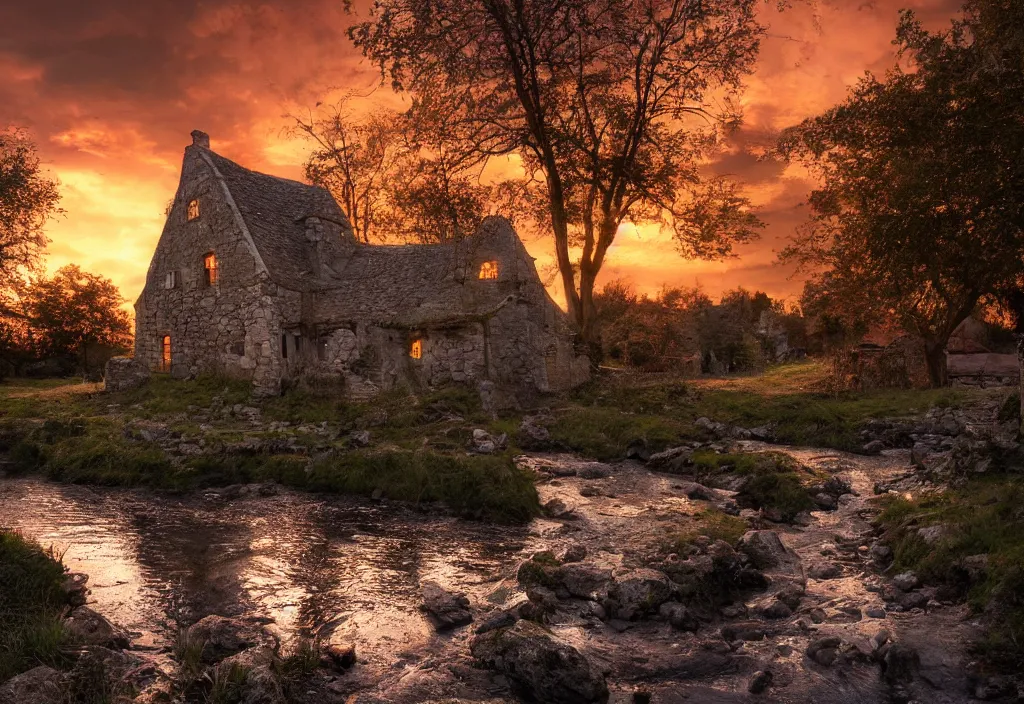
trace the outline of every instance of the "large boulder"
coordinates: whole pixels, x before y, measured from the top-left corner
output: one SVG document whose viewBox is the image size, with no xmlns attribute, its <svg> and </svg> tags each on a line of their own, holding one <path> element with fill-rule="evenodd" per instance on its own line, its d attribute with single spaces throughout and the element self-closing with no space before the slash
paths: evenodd
<svg viewBox="0 0 1024 704">
<path fill-rule="evenodd" d="M 606 597 L 613 579 L 611 570 L 586 563 L 571 563 L 560 566 L 555 572 L 553 577 L 571 596 L 584 599 L 599 601 Z"/>
<path fill-rule="evenodd" d="M 16 676 L 0 686 L 0 704 L 61 704 L 65 701 L 63 688 L 60 673 L 46 666 L 40 666 Z"/>
<path fill-rule="evenodd" d="M 148 368 L 133 358 L 125 357 L 113 357 L 106 363 L 104 378 L 104 390 L 111 392 L 119 392 L 141 387 L 150 381 L 150 372 Z"/>
<path fill-rule="evenodd" d="M 673 592 L 673 584 L 665 574 L 656 570 L 644 568 L 631 571 L 617 578 L 608 595 L 615 603 L 615 614 L 619 619 L 632 620 L 651 612 L 657 612 L 660 606 L 671 599 Z"/>
<path fill-rule="evenodd" d="M 530 621 L 519 621 L 510 628 L 491 631 L 475 638 L 471 647 L 472 655 L 484 665 L 500 672 L 507 678 L 515 691 L 528 700 L 558 704 L 587 704 L 608 702 L 609 694 L 603 675 L 575 648 L 555 638 L 550 632 Z"/>
<path fill-rule="evenodd" d="M 794 560 L 799 560 L 794 553 L 785 547 L 777 533 L 770 530 L 753 530 L 743 534 L 736 548 L 748 557 L 757 569 L 775 569 L 791 565 Z"/>
<path fill-rule="evenodd" d="M 64 622 L 65 629 L 73 642 L 78 645 L 121 649 L 129 647 L 129 637 L 126 631 L 116 626 L 99 613 L 86 606 L 81 606 L 73 611 Z"/>
<path fill-rule="evenodd" d="M 464 594 L 449 592 L 433 581 L 424 581 L 421 588 L 423 599 L 422 609 L 430 616 L 438 630 L 447 630 L 470 623 L 473 617 L 469 609 L 469 600 Z"/>
</svg>

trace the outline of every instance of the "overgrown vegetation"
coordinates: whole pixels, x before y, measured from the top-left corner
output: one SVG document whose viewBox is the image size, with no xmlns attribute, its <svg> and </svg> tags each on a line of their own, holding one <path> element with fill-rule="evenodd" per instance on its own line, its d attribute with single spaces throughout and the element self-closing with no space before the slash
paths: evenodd
<svg viewBox="0 0 1024 704">
<path fill-rule="evenodd" d="M 720 454 L 709 451 L 695 452 L 692 458 L 694 472 L 700 480 L 726 473 L 745 478 L 736 496 L 738 504 L 747 508 L 771 510 L 784 520 L 790 521 L 801 512 L 811 510 L 815 505 L 805 485 L 817 477 L 787 454 L 775 452 L 741 453 Z"/>
<path fill-rule="evenodd" d="M 0 527 L 0 682 L 39 665 L 57 666 L 63 663 L 61 650 L 66 638 L 61 619 L 65 601 L 65 595 L 61 585 L 64 578 L 64 568 L 58 555 L 25 538 L 15 531 Z"/>
<path fill-rule="evenodd" d="M 825 447 L 857 452 L 864 445 L 858 431 L 871 418 L 907 417 L 936 406 L 956 406 L 986 391 L 974 389 L 895 389 L 831 394 L 824 391 L 828 371 L 824 362 L 806 361 L 772 367 L 761 376 L 684 380 L 656 375 L 640 376 L 627 374 L 603 376 L 551 405 L 555 420 L 551 428 L 553 439 L 569 448 L 602 460 L 623 458 L 629 445 L 642 444 L 654 453 L 685 439 L 700 439 L 706 435 L 693 424 L 701 416 L 744 428 L 769 427 L 780 444 Z"/>
<path fill-rule="evenodd" d="M 876 521 L 886 530 L 886 538 L 894 548 L 895 571 L 912 570 L 928 583 L 939 584 L 965 598 L 976 612 L 985 616 L 987 636 L 978 646 L 979 654 L 990 664 L 1001 669 L 1020 672 L 1024 667 L 1024 508 L 1024 489 L 1019 476 L 997 474 L 972 478 L 965 486 L 912 499 L 890 496 L 883 497 L 884 509 Z M 926 541 L 919 529 L 935 526 L 939 537 Z"/>
<path fill-rule="evenodd" d="M 667 539 L 663 548 L 664 554 L 675 553 L 679 555 L 687 555 L 702 536 L 707 538 L 714 542 L 720 540 L 724 541 L 730 545 L 735 545 L 749 527 L 746 521 L 738 517 L 729 515 L 714 507 L 710 507 L 693 516 L 696 524 L 680 532 L 673 532 Z"/>
</svg>

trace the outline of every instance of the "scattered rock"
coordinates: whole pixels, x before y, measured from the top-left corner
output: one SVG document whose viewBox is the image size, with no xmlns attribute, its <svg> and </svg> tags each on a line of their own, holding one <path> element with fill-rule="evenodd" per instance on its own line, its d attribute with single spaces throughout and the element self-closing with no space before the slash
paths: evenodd
<svg viewBox="0 0 1024 704">
<path fill-rule="evenodd" d="M 865 444 L 862 448 L 862 453 L 868 455 L 875 455 L 880 454 L 882 450 L 884 450 L 886 446 L 884 442 L 876 439 Z"/>
<path fill-rule="evenodd" d="M 86 604 L 89 591 L 87 584 L 89 578 L 87 574 L 72 572 L 66 574 L 62 584 L 62 588 L 66 596 L 66 600 L 68 604 L 74 607 L 83 606 Z"/>
<path fill-rule="evenodd" d="M 500 628 L 504 628 L 512 625 L 518 621 L 520 617 L 518 611 L 512 609 L 508 610 L 500 610 L 490 614 L 476 627 L 475 633 L 479 635 Z"/>
<path fill-rule="evenodd" d="M 240 620 L 210 614 L 188 628 L 188 637 L 194 642 L 203 643 L 202 658 L 205 663 L 213 663 L 238 653 L 257 644 L 260 639 L 257 630 L 249 624 Z"/>
<path fill-rule="evenodd" d="M 447 630 L 467 624 L 472 621 L 472 615 L 469 609 L 469 600 L 464 594 L 449 592 L 433 581 L 422 582 L 421 590 L 424 603 L 421 608 L 429 614 L 438 630 Z"/>
<path fill-rule="evenodd" d="M 65 619 L 64 624 L 66 631 L 74 642 L 79 645 L 123 649 L 129 646 L 129 636 L 126 632 L 113 624 L 103 616 L 85 605 L 76 609 Z"/>
<path fill-rule="evenodd" d="M 834 636 L 829 636 L 816 639 L 811 641 L 806 648 L 805 654 L 810 658 L 819 664 L 827 667 L 832 665 L 837 660 L 839 648 L 842 644 L 842 640 L 838 637 Z"/>
<path fill-rule="evenodd" d="M 616 579 L 609 591 L 609 596 L 616 603 L 615 614 L 618 618 L 625 620 L 633 620 L 658 609 L 661 605 L 670 599 L 673 593 L 672 583 L 665 574 L 656 570 L 644 568 L 631 571 Z"/>
<path fill-rule="evenodd" d="M 138 362 L 134 358 L 124 357 L 113 357 L 106 362 L 104 377 L 104 390 L 110 392 L 119 392 L 138 388 L 148 383 L 151 375 L 148 367 Z"/>
<path fill-rule="evenodd" d="M 840 576 L 842 572 L 841 568 L 838 564 L 830 562 L 816 562 L 807 567 L 807 573 L 808 577 L 818 580 L 826 580 L 833 579 Z"/>
<path fill-rule="evenodd" d="M 688 498 L 694 500 L 712 501 L 720 498 L 718 492 L 699 483 L 686 481 L 676 484 L 673 488 L 679 490 Z"/>
<path fill-rule="evenodd" d="M 908 682 L 912 680 L 920 665 L 920 659 L 917 651 L 910 647 L 898 642 L 890 645 L 884 657 L 883 664 L 883 676 L 888 683 Z"/>
<path fill-rule="evenodd" d="M 737 549 L 748 556 L 756 568 L 761 569 L 776 568 L 799 559 L 794 553 L 784 546 L 777 533 L 770 530 L 753 530 L 744 534 L 737 545 Z"/>
<path fill-rule="evenodd" d="M 764 618 L 775 620 L 784 619 L 793 615 L 793 610 L 785 603 L 781 601 L 776 601 L 761 610 L 761 613 Z"/>
<path fill-rule="evenodd" d="M 882 619 L 886 618 L 886 611 L 882 607 L 876 606 L 869 606 L 864 609 L 864 615 L 870 618 L 877 619 Z"/>
<path fill-rule="evenodd" d="M 608 702 L 609 693 L 604 678 L 600 671 L 572 646 L 557 639 L 545 629 L 529 621 L 519 621 L 509 628 L 495 630 L 476 637 L 471 646 L 472 655 L 484 665 L 503 674 L 517 693 L 527 699 L 558 704 L 587 704 Z"/>
<path fill-rule="evenodd" d="M 722 627 L 721 632 L 722 638 L 726 641 L 731 643 L 737 641 L 759 641 L 765 638 L 766 633 L 762 625 L 756 622 L 750 621 L 745 622 L 741 621 L 728 624 Z"/>
<path fill-rule="evenodd" d="M 354 447 L 368 447 L 371 443 L 371 435 L 369 430 L 359 430 L 352 432 L 349 436 L 349 444 Z"/>
<path fill-rule="evenodd" d="M 551 445 L 551 438 L 549 430 L 543 424 L 546 420 L 546 416 L 525 416 L 522 420 L 517 433 L 517 444 L 525 450 L 541 450 L 548 449 Z"/>
<path fill-rule="evenodd" d="M 677 602 L 665 602 L 659 608 L 659 615 L 675 629 L 683 631 L 694 632 L 698 630 L 699 626 L 699 622 L 695 616 L 684 605 Z"/>
<path fill-rule="evenodd" d="M 0 704 L 61 704 L 65 701 L 63 689 L 61 685 L 61 674 L 57 671 L 45 666 L 39 666 L 10 679 L 0 687 Z"/>
<path fill-rule="evenodd" d="M 578 598 L 599 601 L 607 597 L 613 580 L 611 569 L 601 568 L 588 563 L 572 562 L 563 565 L 555 571 L 553 577 L 571 595 Z"/>
<path fill-rule="evenodd" d="M 553 498 L 544 504 L 542 508 L 545 515 L 551 518 L 562 519 L 574 518 L 574 509 L 566 505 L 565 502 L 558 498 Z"/>
<path fill-rule="evenodd" d="M 324 655 L 333 667 L 344 670 L 350 668 L 356 663 L 357 659 L 355 645 L 350 643 L 348 644 L 329 644 L 323 651 Z"/>
<path fill-rule="evenodd" d="M 902 591 L 909 592 L 918 586 L 921 583 L 915 573 L 908 571 L 895 576 L 892 581 L 895 586 Z"/>
<path fill-rule="evenodd" d="M 758 670 L 751 678 L 748 685 L 748 692 L 755 694 L 762 694 L 772 683 L 773 679 L 773 675 L 771 671 L 763 670 Z"/>
<path fill-rule="evenodd" d="M 576 563 L 580 562 L 586 558 L 588 553 L 586 546 L 581 543 L 575 543 L 566 548 L 559 560 L 563 563 Z"/>
</svg>

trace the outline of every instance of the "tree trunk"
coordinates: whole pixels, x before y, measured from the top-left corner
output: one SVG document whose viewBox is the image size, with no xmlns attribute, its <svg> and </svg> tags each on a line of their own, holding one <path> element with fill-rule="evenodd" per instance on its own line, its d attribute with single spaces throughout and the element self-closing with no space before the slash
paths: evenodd
<svg viewBox="0 0 1024 704">
<path fill-rule="evenodd" d="M 603 352 L 600 339 L 600 332 L 597 321 L 597 312 L 593 297 L 596 278 L 596 273 L 588 263 L 584 261 L 581 265 L 579 290 L 580 306 L 580 333 L 582 342 L 586 345 L 592 369 L 596 370 L 603 358 Z"/>
<path fill-rule="evenodd" d="M 948 383 L 947 369 L 946 346 L 948 340 L 925 340 L 925 353 L 931 386 L 934 388 L 945 387 Z"/>
</svg>

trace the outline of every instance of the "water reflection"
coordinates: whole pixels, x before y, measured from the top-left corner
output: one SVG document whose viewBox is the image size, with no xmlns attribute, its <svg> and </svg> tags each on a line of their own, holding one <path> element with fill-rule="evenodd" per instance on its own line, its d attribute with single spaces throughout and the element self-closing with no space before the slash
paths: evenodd
<svg viewBox="0 0 1024 704">
<path fill-rule="evenodd" d="M 178 623 L 189 623 L 208 614 L 259 616 L 274 620 L 272 627 L 285 639 L 301 634 L 356 641 L 365 657 L 385 662 L 435 636 L 419 611 L 419 581 L 428 578 L 481 596 L 524 547 L 526 531 L 421 515 L 406 507 L 372 504 L 350 499 L 293 494 L 228 502 L 199 495 L 177 498 L 123 490 L 94 490 L 50 484 L 34 480 L 4 480 L 0 482 L 0 524 L 10 525 L 41 541 L 67 550 L 65 560 L 72 570 L 88 572 L 98 610 L 135 632 L 135 642 L 142 647 L 165 648 L 171 643 Z"/>
</svg>

